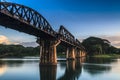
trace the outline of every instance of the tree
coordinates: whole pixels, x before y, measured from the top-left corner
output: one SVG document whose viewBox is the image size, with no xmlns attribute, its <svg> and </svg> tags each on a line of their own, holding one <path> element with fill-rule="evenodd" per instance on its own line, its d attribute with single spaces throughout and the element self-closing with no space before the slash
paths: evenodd
<svg viewBox="0 0 120 80">
<path fill-rule="evenodd" d="M 108 40 L 95 37 L 90 37 L 88 38 L 84 40 L 83 40 L 82 44 L 86 49 L 86 50 L 89 55 L 100 54 L 106 54 L 110 53 L 113 51 L 111 49 L 114 49 L 112 48 L 111 47 L 110 42 Z M 110 51 L 111 50 L 112 51 L 110 52 Z"/>
</svg>

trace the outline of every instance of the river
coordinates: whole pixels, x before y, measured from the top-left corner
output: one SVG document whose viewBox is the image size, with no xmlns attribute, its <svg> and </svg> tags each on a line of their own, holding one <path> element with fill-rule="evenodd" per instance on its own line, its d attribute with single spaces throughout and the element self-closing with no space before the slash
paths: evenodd
<svg viewBox="0 0 120 80">
<path fill-rule="evenodd" d="M 57 66 L 39 66 L 39 59 L 33 58 L 11 58 L 13 59 L 6 58 L 2 58 L 4 59 L 0 59 L 0 80 L 120 80 L 120 59 L 111 59 L 93 58 L 84 58 L 72 61 L 67 61 L 64 59 L 59 59 L 58 62 Z"/>
</svg>

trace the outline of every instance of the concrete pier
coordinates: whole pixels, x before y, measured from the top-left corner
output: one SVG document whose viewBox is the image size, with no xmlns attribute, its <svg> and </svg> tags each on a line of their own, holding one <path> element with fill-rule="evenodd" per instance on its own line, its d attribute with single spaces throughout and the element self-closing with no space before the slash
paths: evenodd
<svg viewBox="0 0 120 80">
<path fill-rule="evenodd" d="M 58 40 L 45 40 L 41 39 L 39 40 L 40 48 L 40 65 L 57 65 L 57 54 L 56 49 L 57 45 L 61 42 Z"/>
</svg>

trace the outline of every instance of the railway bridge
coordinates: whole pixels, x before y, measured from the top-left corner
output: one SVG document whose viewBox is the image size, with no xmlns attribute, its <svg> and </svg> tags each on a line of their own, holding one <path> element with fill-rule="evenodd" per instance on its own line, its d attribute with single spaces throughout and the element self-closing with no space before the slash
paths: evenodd
<svg viewBox="0 0 120 80">
<path fill-rule="evenodd" d="M 15 30 L 29 34 L 37 37 L 37 43 L 40 44 L 40 64 L 43 65 L 56 65 L 57 63 L 57 57 L 56 48 L 59 44 L 63 44 L 66 48 L 66 58 L 74 60 L 76 58 L 84 57 L 86 54 L 85 48 L 81 45 L 80 41 L 73 36 L 65 27 L 61 25 L 58 32 L 55 31 L 44 17 L 36 11 L 31 8 L 30 8 L 26 6 L 14 3 L 6 2 L 0 2 L 0 25 L 6 27 L 6 28 L 10 28 Z"/>
</svg>

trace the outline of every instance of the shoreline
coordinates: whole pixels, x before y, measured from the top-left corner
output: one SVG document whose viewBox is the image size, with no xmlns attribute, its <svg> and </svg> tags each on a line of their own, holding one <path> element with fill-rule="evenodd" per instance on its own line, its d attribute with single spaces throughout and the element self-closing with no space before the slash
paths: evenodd
<svg viewBox="0 0 120 80">
<path fill-rule="evenodd" d="M 120 54 L 99 54 L 101 55 L 95 55 L 91 57 L 100 58 L 120 58 Z"/>
</svg>

